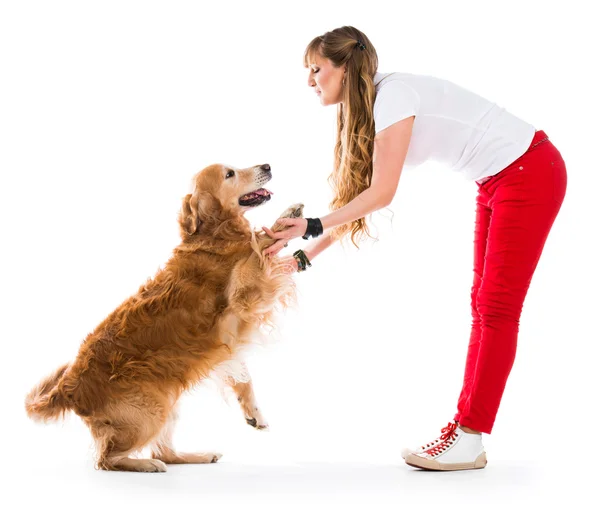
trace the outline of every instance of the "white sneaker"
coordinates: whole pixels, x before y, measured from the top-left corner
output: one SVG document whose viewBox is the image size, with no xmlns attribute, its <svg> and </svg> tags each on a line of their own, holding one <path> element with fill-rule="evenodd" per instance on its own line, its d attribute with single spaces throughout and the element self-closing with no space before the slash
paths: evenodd
<svg viewBox="0 0 600 514">
<path fill-rule="evenodd" d="M 442 439 L 446 433 L 453 431 L 458 424 L 454 421 L 448 423 L 448 425 L 442 429 L 442 435 L 438 438 L 433 441 L 413 450 L 408 448 L 403 448 L 401 451 L 401 455 L 404 460 L 410 453 L 418 454 L 435 446 L 442 442 L 445 439 Z"/>
<path fill-rule="evenodd" d="M 453 470 L 480 469 L 486 467 L 487 459 L 482 442 L 482 435 L 465 433 L 455 421 L 443 429 L 437 444 L 428 443 L 430 447 L 420 451 L 408 453 L 405 458 L 406 464 L 418 468 L 432 470 L 442 470 L 446 471 Z"/>
</svg>

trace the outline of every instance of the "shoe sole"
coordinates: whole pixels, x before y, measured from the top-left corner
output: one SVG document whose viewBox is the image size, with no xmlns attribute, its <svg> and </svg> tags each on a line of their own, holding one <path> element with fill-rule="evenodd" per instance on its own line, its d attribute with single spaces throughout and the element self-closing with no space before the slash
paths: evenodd
<svg viewBox="0 0 600 514">
<path fill-rule="evenodd" d="M 441 463 L 435 460 L 432 460 L 421 457 L 414 454 L 409 454 L 405 459 L 406 464 L 416 468 L 428 470 L 445 471 L 465 470 L 472 469 L 483 469 L 487 464 L 487 459 L 485 451 L 483 451 L 474 462 L 468 463 Z"/>
</svg>

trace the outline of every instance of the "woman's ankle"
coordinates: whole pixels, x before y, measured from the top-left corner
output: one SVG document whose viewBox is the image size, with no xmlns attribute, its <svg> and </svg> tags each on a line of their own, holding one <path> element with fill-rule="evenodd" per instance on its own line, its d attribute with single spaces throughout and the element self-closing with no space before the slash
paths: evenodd
<svg viewBox="0 0 600 514">
<path fill-rule="evenodd" d="M 469 428 L 459 424 L 459 428 L 465 432 L 471 434 L 481 434 L 481 432 L 479 431 L 473 430 Z"/>
</svg>

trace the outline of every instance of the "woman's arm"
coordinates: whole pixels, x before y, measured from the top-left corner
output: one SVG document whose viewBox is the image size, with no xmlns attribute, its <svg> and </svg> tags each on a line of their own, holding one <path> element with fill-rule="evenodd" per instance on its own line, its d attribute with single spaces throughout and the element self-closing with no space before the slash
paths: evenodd
<svg viewBox="0 0 600 514">
<path fill-rule="evenodd" d="M 335 240 L 331 236 L 330 231 L 325 231 L 321 236 L 317 238 L 312 241 L 304 248 L 304 252 L 311 262 L 315 257 L 328 248 L 332 245 Z"/>
<path fill-rule="evenodd" d="M 358 195 L 346 205 L 320 218 L 324 231 L 343 224 L 350 223 L 390 204 L 395 195 L 408 149 L 415 117 L 411 116 L 395 123 L 377 134 L 374 141 L 373 168 L 373 173 L 370 187 Z M 274 233 L 263 227 L 270 237 L 278 240 L 263 252 L 266 256 L 275 254 L 290 240 L 304 235 L 307 227 L 307 221 L 303 218 L 283 218 L 276 221 L 289 226 L 287 229 Z M 330 246 L 333 241 L 324 241 L 322 246 L 317 244 L 322 237 L 326 240 L 332 237 L 323 235 L 315 240 L 314 245 L 308 246 L 309 251 L 316 251 L 315 255 Z"/>
<path fill-rule="evenodd" d="M 378 133 L 375 138 L 373 160 L 373 174 L 370 187 L 358 195 L 349 203 L 325 216 L 320 219 L 324 230 L 346 223 L 352 222 L 389 205 L 395 196 L 410 141 L 414 119 L 414 115 L 396 123 Z"/>
</svg>

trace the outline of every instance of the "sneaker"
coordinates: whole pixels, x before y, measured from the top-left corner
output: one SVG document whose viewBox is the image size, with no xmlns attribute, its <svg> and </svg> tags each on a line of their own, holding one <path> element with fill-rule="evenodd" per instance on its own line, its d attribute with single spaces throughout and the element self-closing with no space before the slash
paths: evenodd
<svg viewBox="0 0 600 514">
<path fill-rule="evenodd" d="M 487 459 L 482 442 L 482 435 L 465 433 L 455 421 L 443 429 L 438 443 L 425 449 L 421 451 L 409 453 L 405 458 L 406 464 L 421 469 L 446 471 L 455 470 L 480 469 L 486 467 Z"/>
<path fill-rule="evenodd" d="M 448 425 L 442 429 L 442 435 L 438 438 L 431 442 L 416 449 L 412 450 L 408 448 L 403 448 L 401 451 L 401 455 L 404 460 L 407 456 L 412 453 L 417 454 L 421 453 L 427 450 L 436 446 L 444 440 L 445 434 L 452 431 L 456 429 L 457 423 L 454 421 L 448 423 Z"/>
</svg>

